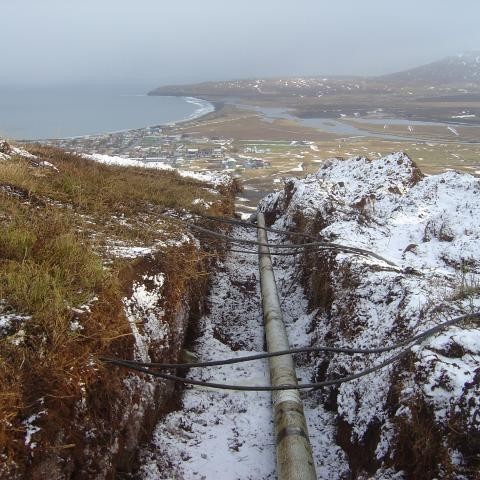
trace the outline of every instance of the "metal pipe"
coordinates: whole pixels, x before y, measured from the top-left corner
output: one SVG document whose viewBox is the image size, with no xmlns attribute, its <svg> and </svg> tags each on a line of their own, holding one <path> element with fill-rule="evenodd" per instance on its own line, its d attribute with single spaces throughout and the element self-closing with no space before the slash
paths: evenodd
<svg viewBox="0 0 480 480">
<path fill-rule="evenodd" d="M 284 390 L 272 392 L 277 458 L 277 474 L 279 480 L 316 480 L 315 467 L 301 398 L 298 390 Z M 281 310 L 269 248 L 264 244 L 268 244 L 264 215 L 260 212 L 257 217 L 258 227 L 260 281 L 265 331 L 268 352 L 285 350 L 290 348 Z M 290 354 L 280 357 L 273 357 L 269 359 L 271 386 L 298 384 L 293 358 Z"/>
</svg>

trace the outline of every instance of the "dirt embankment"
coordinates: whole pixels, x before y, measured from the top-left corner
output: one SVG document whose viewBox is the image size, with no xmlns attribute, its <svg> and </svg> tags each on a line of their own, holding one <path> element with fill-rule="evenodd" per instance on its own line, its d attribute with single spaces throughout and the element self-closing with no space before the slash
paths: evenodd
<svg viewBox="0 0 480 480">
<path fill-rule="evenodd" d="M 177 362 L 181 357 L 184 344 L 202 311 L 214 259 L 209 253 L 211 246 L 196 239 L 178 218 L 191 212 L 229 215 L 233 212 L 235 184 L 211 184 L 181 177 L 178 173 L 103 165 L 56 149 L 34 148 L 29 152 L 14 147 L 2 150 L 0 163 L 0 479 L 114 478 L 133 469 L 139 444 L 149 436 L 160 414 L 171 408 L 178 396 L 174 385 L 103 364 L 98 357 L 107 356 L 158 362 Z"/>
<path fill-rule="evenodd" d="M 62 414 L 57 416 L 53 438 L 48 439 L 37 436 L 45 450 L 41 455 L 34 455 L 26 470 L 31 478 L 44 479 L 48 472 L 49 478 L 113 478 L 117 475 L 130 472 L 134 464 L 139 443 L 148 439 L 160 415 L 175 406 L 180 392 L 174 384 L 97 363 L 98 377 L 84 391 L 80 401 L 63 403 Z M 115 313 L 134 333 L 133 337 L 127 332 L 122 347 L 114 346 L 101 353 L 110 356 L 148 361 L 174 363 L 180 361 L 189 329 L 201 315 L 208 282 L 207 272 L 211 266 L 205 256 L 196 247 L 176 247 L 174 251 L 165 252 L 137 259 L 123 269 L 121 273 L 123 300 Z M 50 419 L 37 424 L 48 432 Z"/>
<path fill-rule="evenodd" d="M 371 250 L 397 266 L 375 258 L 328 250 L 305 251 L 298 266 L 309 299 L 312 318 L 308 331 L 311 344 L 362 348 L 381 347 L 397 343 L 450 318 L 480 310 L 480 271 L 478 215 L 480 183 L 473 176 L 451 172 L 426 178 L 405 154 L 393 154 L 374 162 L 358 156 L 346 161 L 335 159 L 329 161 L 316 173 L 303 180 L 289 179 L 282 191 L 270 195 L 260 204 L 275 227 L 309 233 L 313 238 Z M 392 366 L 350 382 L 314 393 L 317 404 L 335 415 L 336 443 L 346 454 L 352 478 L 399 479 L 478 479 L 480 452 L 478 428 L 480 358 L 478 322 L 471 320 L 447 329 L 425 340 Z M 315 382 L 337 377 L 365 369 L 399 352 L 395 350 L 375 355 L 316 354 L 310 359 L 316 366 Z"/>
</svg>

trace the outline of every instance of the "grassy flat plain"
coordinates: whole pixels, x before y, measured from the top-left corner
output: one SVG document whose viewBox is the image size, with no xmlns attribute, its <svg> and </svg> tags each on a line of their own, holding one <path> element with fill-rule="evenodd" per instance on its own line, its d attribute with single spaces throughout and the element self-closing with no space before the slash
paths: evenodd
<svg viewBox="0 0 480 480">
<path fill-rule="evenodd" d="M 413 124 L 393 125 L 374 123 L 368 123 L 368 120 L 360 122 L 353 119 L 344 120 L 353 126 L 366 130 L 373 133 L 398 135 L 404 137 L 410 137 L 417 140 L 447 142 L 457 143 L 462 142 L 475 143 L 480 141 L 480 126 L 468 126 L 452 124 L 447 126 L 446 125 L 417 125 Z"/>
<path fill-rule="evenodd" d="M 306 128 L 294 122 L 283 120 L 275 120 L 271 122 L 263 120 L 261 115 L 253 110 L 252 111 L 241 109 L 227 105 L 214 114 L 203 120 L 188 123 L 174 129 L 175 132 L 208 137 L 215 136 L 226 138 L 232 138 L 236 140 L 325 140 L 336 138 L 335 136 L 312 128 Z"/>
<path fill-rule="evenodd" d="M 245 189 L 237 203 L 237 210 L 245 213 L 253 211 L 258 200 L 281 185 L 283 179 L 292 176 L 302 177 L 317 170 L 324 160 L 334 157 L 346 158 L 359 155 L 374 159 L 395 151 L 404 151 L 416 162 L 424 173 L 433 174 L 452 169 L 480 175 L 480 127 L 451 125 L 456 134 L 445 126 L 416 125 L 409 129 L 407 125 L 389 125 L 385 129 L 383 124 L 359 122 L 354 119 L 342 120 L 365 131 L 365 136 L 342 136 L 303 126 L 294 120 L 268 119 L 257 111 L 241 109 L 227 105 L 207 117 L 174 128 L 174 132 L 207 137 L 215 136 L 233 139 L 234 158 L 242 155 L 257 158 L 267 162 L 263 168 L 230 167 L 230 171 L 242 181 Z M 189 169 L 225 169 L 220 160 L 210 159 L 198 159 L 193 161 Z M 393 140 L 371 136 L 367 133 L 398 135 L 406 139 Z"/>
</svg>

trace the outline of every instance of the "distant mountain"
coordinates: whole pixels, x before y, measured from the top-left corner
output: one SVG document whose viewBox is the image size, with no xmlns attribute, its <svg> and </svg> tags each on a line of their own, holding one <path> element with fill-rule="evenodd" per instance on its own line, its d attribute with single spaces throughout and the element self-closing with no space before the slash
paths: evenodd
<svg viewBox="0 0 480 480">
<path fill-rule="evenodd" d="M 471 84 L 480 85 L 480 51 L 473 51 L 475 52 L 462 53 L 455 56 L 447 57 L 441 60 L 404 71 L 378 77 L 376 79 L 401 84 L 424 85 L 460 85 Z"/>
<path fill-rule="evenodd" d="M 434 93 L 438 94 L 458 93 L 459 88 L 477 92 L 480 87 L 480 51 L 460 54 L 408 70 L 376 77 L 318 76 L 242 79 L 226 81 L 213 81 L 187 85 L 171 85 L 159 87 L 151 91 L 149 95 L 193 96 L 213 100 L 226 97 L 261 97 L 265 99 L 279 97 L 319 98 L 324 96 L 347 95 L 351 97 L 357 94 L 390 94 L 416 88 L 416 92 L 430 92 L 430 86 L 438 87 Z"/>
</svg>

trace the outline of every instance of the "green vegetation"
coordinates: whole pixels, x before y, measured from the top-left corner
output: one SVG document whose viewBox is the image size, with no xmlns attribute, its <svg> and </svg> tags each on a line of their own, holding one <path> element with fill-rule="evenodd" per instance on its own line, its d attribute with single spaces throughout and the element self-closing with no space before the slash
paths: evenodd
<svg viewBox="0 0 480 480">
<path fill-rule="evenodd" d="M 192 282 L 204 273 L 202 252 L 192 243 L 176 247 L 159 245 L 162 240 L 178 238 L 186 232 L 182 225 L 161 215 L 166 210 L 206 211 L 201 202 L 192 203 L 198 197 L 209 203 L 208 214 L 230 214 L 233 206 L 232 185 L 216 194 L 204 184 L 170 172 L 105 166 L 53 148 L 35 147 L 30 151 L 53 166 L 43 165 L 36 161 L 18 158 L 0 162 L 0 316 L 10 320 L 0 328 L 0 455 L 9 463 L 13 458 L 20 469 L 30 461 L 29 447 L 25 445 L 26 420 L 41 409 L 47 412 L 41 421 L 43 441 L 36 451 L 37 458 L 47 450 L 61 429 L 68 431 L 75 416 L 75 406 L 90 388 L 95 388 L 95 395 L 90 395 L 89 415 L 112 416 L 112 402 L 102 403 L 95 398 L 114 398 L 115 382 L 108 378 L 108 373 L 94 362 L 98 355 L 106 353 L 131 358 L 133 350 L 131 330 L 124 314 L 122 300 L 141 271 L 147 267 L 137 260 L 116 257 L 109 249 L 110 245 L 147 246 L 163 253 L 149 260 L 148 271 L 164 272 L 168 280 L 165 290 L 166 311 L 171 315 Z M 0 477 L 5 473 L 0 466 Z"/>
</svg>

